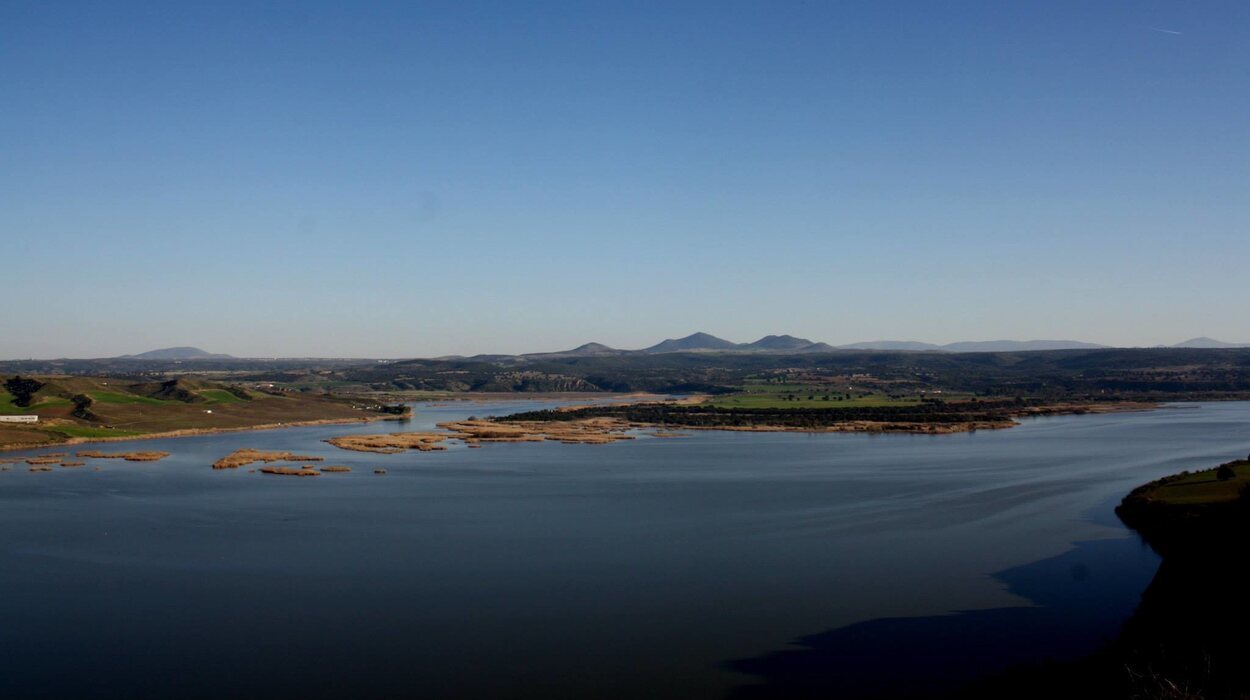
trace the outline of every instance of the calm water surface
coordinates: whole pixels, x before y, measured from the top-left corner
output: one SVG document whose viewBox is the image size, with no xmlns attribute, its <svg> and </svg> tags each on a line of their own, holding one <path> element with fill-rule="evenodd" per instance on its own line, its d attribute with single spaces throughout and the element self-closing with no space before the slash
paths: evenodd
<svg viewBox="0 0 1250 700">
<path fill-rule="evenodd" d="M 1111 508 L 1132 486 L 1180 469 L 1210 466 L 1250 450 L 1250 403 L 1181 405 L 1152 412 L 1033 419 L 1012 430 L 941 436 L 697 432 L 683 440 L 647 437 L 609 445 L 503 444 L 442 452 L 377 455 L 340 451 L 320 441 L 334 435 L 428 428 L 437 421 L 534 407 L 518 403 L 421 406 L 411 422 L 302 428 L 107 445 L 105 450 L 162 449 L 174 454 L 158 464 L 97 461 L 101 468 L 0 472 L 0 697 L 214 698 L 549 697 L 717 698 L 812 690 L 825 697 L 875 697 L 944 687 L 1012 663 L 1084 654 L 1116 630 L 1153 574 L 1157 559 L 1114 519 Z M 210 462 L 242 446 L 313 453 L 356 471 L 304 479 L 209 469 Z M 914 671 L 899 679 L 899 661 Z"/>
</svg>

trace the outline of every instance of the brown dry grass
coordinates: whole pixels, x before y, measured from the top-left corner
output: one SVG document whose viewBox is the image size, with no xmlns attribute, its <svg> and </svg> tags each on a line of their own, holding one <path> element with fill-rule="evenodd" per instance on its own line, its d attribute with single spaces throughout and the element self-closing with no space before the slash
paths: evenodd
<svg viewBox="0 0 1250 700">
<path fill-rule="evenodd" d="M 61 461 L 61 457 L 49 456 L 41 456 L 28 458 L 24 461 L 29 465 L 39 465 L 56 464 Z"/>
<path fill-rule="evenodd" d="M 411 449 L 422 451 L 443 450 L 447 448 L 439 443 L 458 436 L 452 434 L 428 432 L 414 432 L 373 435 L 358 435 L 337 437 L 326 440 L 329 444 L 347 450 L 387 454 L 399 453 Z"/>
<path fill-rule="evenodd" d="M 282 422 L 270 422 L 209 428 L 191 428 L 169 429 L 167 425 L 152 429 L 157 432 L 134 435 L 107 437 L 73 437 L 66 439 L 56 436 L 39 428 L 26 427 L 0 426 L 0 451 L 19 450 L 55 445 L 62 446 L 67 445 L 94 444 L 208 435 L 223 433 L 265 430 L 309 426 L 360 423 L 388 420 L 397 420 L 396 416 L 388 414 L 367 414 L 354 417 L 327 418 L 311 420 L 297 420 Z M 131 423 L 117 425 L 128 430 L 135 428 Z"/>
<path fill-rule="evenodd" d="M 306 467 L 296 467 L 277 466 L 273 467 L 262 467 L 259 471 L 265 474 L 299 476 L 317 476 L 321 473 L 314 469 Z"/>
<path fill-rule="evenodd" d="M 94 450 L 77 452 L 77 457 L 82 458 L 115 459 L 123 459 L 127 461 L 140 462 L 158 461 L 170 455 L 170 452 L 156 451 L 142 451 L 111 453 L 106 453 Z"/>
<path fill-rule="evenodd" d="M 39 465 L 29 467 L 28 471 L 33 472 L 49 472 L 53 471 L 53 468 L 49 466 Z"/>
<path fill-rule="evenodd" d="M 449 431 L 456 437 L 477 442 L 536 442 L 544 439 L 541 435 L 537 435 L 518 424 L 497 423 L 493 421 L 476 419 L 465 420 L 438 424 L 439 428 Z"/>
<path fill-rule="evenodd" d="M 126 461 L 139 462 L 159 461 L 170 455 L 170 453 L 161 451 L 142 451 L 138 452 L 134 452 L 120 453 L 120 457 Z"/>
<path fill-rule="evenodd" d="M 64 462 L 60 462 L 60 466 L 66 468 L 74 468 L 81 467 L 85 466 L 85 462 L 69 461 Z"/>
<path fill-rule="evenodd" d="M 519 442 L 556 441 L 566 444 L 604 444 L 634 438 L 625 432 L 629 427 L 625 422 L 612 418 L 594 418 L 574 421 L 542 422 L 500 422 L 474 419 L 440 424 L 438 427 L 453 431 L 469 442 Z"/>
<path fill-rule="evenodd" d="M 298 455 L 284 451 L 265 451 L 249 448 L 244 448 L 236 451 L 214 462 L 212 466 L 213 469 L 234 469 L 258 462 L 286 461 L 291 462 L 306 462 L 323 461 L 321 457 Z"/>
<path fill-rule="evenodd" d="M 349 467 L 345 466 L 330 465 L 332 466 L 325 466 L 320 468 L 320 472 L 341 473 L 351 472 L 353 470 Z"/>
<path fill-rule="evenodd" d="M 595 419 L 564 421 L 516 421 L 506 422 L 484 421 L 461 421 L 446 426 L 470 435 L 474 439 L 484 441 L 525 441 L 552 440 L 567 445 L 605 445 L 618 440 L 631 440 L 635 437 L 626 433 L 629 425 L 610 417 L 595 417 Z M 490 436 L 497 434 L 502 430 L 510 431 L 515 436 L 505 440 Z"/>
<path fill-rule="evenodd" d="M 7 424 L 0 425 L 0 450 L 16 450 L 40 447 L 58 442 L 51 434 L 42 430 L 29 425 Z"/>
<path fill-rule="evenodd" d="M 566 444 L 604 444 L 634 438 L 626 432 L 631 426 L 625 422 L 612 418 L 597 418 L 565 422 L 501 422 L 471 418 L 466 420 L 438 424 L 442 432 L 419 432 L 344 436 L 328 439 L 327 442 L 342 449 L 385 454 L 393 454 L 411 450 L 430 451 L 447 449 L 442 443 L 451 439 L 461 439 L 469 448 L 480 448 L 483 442 L 532 442 L 557 441 Z"/>
</svg>

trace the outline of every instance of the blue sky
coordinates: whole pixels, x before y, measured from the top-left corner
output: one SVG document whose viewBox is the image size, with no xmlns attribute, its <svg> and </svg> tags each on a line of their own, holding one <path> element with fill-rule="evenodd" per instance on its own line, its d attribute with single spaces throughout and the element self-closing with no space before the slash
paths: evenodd
<svg viewBox="0 0 1250 700">
<path fill-rule="evenodd" d="M 1250 4 L 1242 2 L 482 3 L 52 3 L 0 2 L 0 248 L 8 291 L 0 312 L 0 357 L 104 356 L 184 343 L 238 355 L 407 356 L 562 349 L 591 340 L 632 348 L 700 329 L 740 341 L 780 332 L 836 343 L 876 339 L 1070 338 L 1125 345 L 1171 343 L 1199 334 L 1250 342 L 1245 301 L 1250 290 Z"/>
</svg>

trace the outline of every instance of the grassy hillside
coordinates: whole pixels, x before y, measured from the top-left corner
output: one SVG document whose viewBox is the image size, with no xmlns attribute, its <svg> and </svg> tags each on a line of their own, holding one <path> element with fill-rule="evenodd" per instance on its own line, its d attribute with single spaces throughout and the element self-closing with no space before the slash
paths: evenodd
<svg viewBox="0 0 1250 700">
<path fill-rule="evenodd" d="M 875 351 L 843 351 L 789 355 L 705 353 L 675 353 L 655 355 L 520 358 L 507 356 L 416 360 L 334 369 L 318 376 L 319 381 L 346 380 L 381 389 L 455 391 L 509 390 L 516 391 L 584 390 L 727 393 L 756 382 L 829 385 L 873 383 L 872 392 L 896 396 L 938 391 L 988 396 L 1065 398 L 1116 395 L 1132 398 L 1250 398 L 1250 349 L 1205 350 L 1160 348 L 976 353 L 959 354 Z M 292 381 L 307 376 L 291 372 Z"/>
<path fill-rule="evenodd" d="M 1154 482 L 1149 487 L 1137 494 L 1138 498 L 1166 505 L 1188 505 L 1230 503 L 1240 498 L 1243 489 L 1250 486 L 1250 460 L 1237 460 L 1213 469 L 1196 472 L 1186 472 Z"/>
<path fill-rule="evenodd" d="M 0 424 L 0 445 L 34 445 L 59 442 L 71 438 L 128 437 L 181 430 L 242 428 L 260 425 L 308 421 L 362 419 L 378 415 L 374 410 L 356 402 L 319 395 L 265 392 L 253 387 L 183 378 L 156 382 L 137 382 L 117 378 L 64 376 L 21 378 L 0 376 L 0 415 L 38 415 L 38 424 Z"/>
</svg>

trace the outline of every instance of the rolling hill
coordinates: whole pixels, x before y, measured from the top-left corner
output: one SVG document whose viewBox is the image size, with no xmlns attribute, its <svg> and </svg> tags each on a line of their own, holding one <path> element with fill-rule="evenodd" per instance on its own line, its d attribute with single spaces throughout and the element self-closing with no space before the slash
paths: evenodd
<svg viewBox="0 0 1250 700">
<path fill-rule="evenodd" d="M 209 359 L 233 359 L 233 356 L 227 354 L 211 353 L 195 347 L 185 346 L 178 346 L 153 350 L 133 355 L 123 355 L 122 358 L 145 360 L 186 360 Z"/>
</svg>

